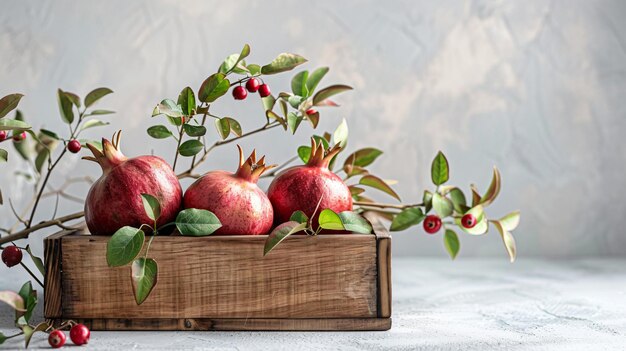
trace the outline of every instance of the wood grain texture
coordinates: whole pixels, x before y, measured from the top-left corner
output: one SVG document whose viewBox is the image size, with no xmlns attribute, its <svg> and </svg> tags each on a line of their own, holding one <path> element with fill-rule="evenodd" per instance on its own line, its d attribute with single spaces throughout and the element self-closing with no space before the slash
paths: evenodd
<svg viewBox="0 0 626 351">
<path fill-rule="evenodd" d="M 191 319 L 140 319 L 134 318 L 132 319 L 77 319 L 77 323 L 83 323 L 92 330 L 104 330 L 108 331 L 125 330 L 160 331 L 172 330 L 189 331 L 230 331 L 234 330 L 247 331 L 352 331 L 358 330 L 369 331 L 389 330 L 391 326 L 391 318 L 326 318 L 320 319 L 304 318 L 278 319 L 280 318 L 218 319 L 201 318 Z"/>
<path fill-rule="evenodd" d="M 212 319 L 235 318 L 361 318 L 378 316 L 378 267 L 376 237 L 372 235 L 347 234 L 310 237 L 306 236 L 295 236 L 288 239 L 266 257 L 261 257 L 266 236 L 247 237 L 219 236 L 198 238 L 156 237 L 149 253 L 159 264 L 159 282 L 152 294 L 141 307 L 135 304 L 132 293 L 129 267 L 108 268 L 105 257 L 107 237 L 72 235 L 63 237 L 62 314 L 64 318 L 124 319 L 129 318 L 208 318 Z"/>
<path fill-rule="evenodd" d="M 61 239 L 65 236 L 73 233 L 73 231 L 61 231 L 44 239 L 44 260 L 45 264 L 44 291 L 44 313 L 47 318 L 56 318 L 62 316 L 62 272 Z"/>
</svg>

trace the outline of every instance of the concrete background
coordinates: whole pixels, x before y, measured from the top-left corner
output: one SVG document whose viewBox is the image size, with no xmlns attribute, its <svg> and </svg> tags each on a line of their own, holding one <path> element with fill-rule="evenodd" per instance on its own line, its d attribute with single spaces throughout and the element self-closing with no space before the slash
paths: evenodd
<svg viewBox="0 0 626 351">
<path fill-rule="evenodd" d="M 626 104 L 626 2 L 616 1 L 319 1 L 311 2 L 281 1 L 39 1 L 0 1 L 0 96 L 19 91 L 26 95 L 19 107 L 34 126 L 66 132 L 58 113 L 55 94 L 57 87 L 83 95 L 94 87 L 107 86 L 116 91 L 97 106 L 118 111 L 107 119 L 112 125 L 87 132 L 90 137 L 110 136 L 118 128 L 124 129 L 123 151 L 130 156 L 154 152 L 172 162 L 174 144 L 146 136 L 145 128 L 159 121 L 149 119 L 153 106 L 164 97 L 175 98 L 186 84 L 196 89 L 229 53 L 238 52 L 244 43 L 249 43 L 253 50 L 248 62 L 267 63 L 282 51 L 298 53 L 310 60 L 303 68 L 332 67 L 322 84 L 347 83 L 356 89 L 338 98 L 341 108 L 324 110 L 319 131 L 332 130 L 345 117 L 350 127 L 350 150 L 372 145 L 386 151 L 373 168 L 380 176 L 399 180 L 396 189 L 406 202 L 420 201 L 422 189 L 429 187 L 430 160 L 440 148 L 451 161 L 451 182 L 468 190 L 472 181 L 484 190 L 490 181 L 492 165 L 498 165 L 504 181 L 500 197 L 487 211 L 494 219 L 514 209 L 522 209 L 522 223 L 515 233 L 520 259 L 531 256 L 558 257 L 624 255 L 626 236 L 623 231 L 626 154 L 624 138 Z M 294 137 L 277 129 L 242 141 L 246 150 L 256 147 L 272 161 L 281 162 L 294 155 L 298 145 L 305 144 L 312 131 L 305 125 Z M 420 228 L 394 234 L 394 255 L 445 256 L 441 235 L 427 237 Z M 17 208 L 22 208 L 30 197 L 33 185 L 13 175 L 16 170 L 28 171 L 29 167 L 13 153 L 11 163 L 1 164 L 0 183 L 6 200 L 10 197 Z M 227 97 L 215 105 L 215 111 L 238 118 L 246 131 L 261 125 L 264 120 L 256 95 L 238 103 Z M 494 230 L 484 237 L 462 236 L 460 259 L 475 256 L 496 256 L 508 263 L 499 235 Z M 99 167 L 70 155 L 50 182 L 58 187 L 68 175 L 99 176 Z M 200 170 L 233 169 L 237 161 L 234 145 L 219 149 Z M 274 92 L 288 90 L 291 73 L 267 78 Z M 15 222 L 8 205 L 0 206 L 0 228 Z M 61 200 L 59 213 L 70 213 L 82 208 L 77 204 Z M 51 217 L 54 200 L 43 205 L 37 220 Z M 71 187 L 71 194 L 85 196 L 86 186 Z M 40 232 L 31 239 L 38 251 L 42 236 Z"/>
</svg>

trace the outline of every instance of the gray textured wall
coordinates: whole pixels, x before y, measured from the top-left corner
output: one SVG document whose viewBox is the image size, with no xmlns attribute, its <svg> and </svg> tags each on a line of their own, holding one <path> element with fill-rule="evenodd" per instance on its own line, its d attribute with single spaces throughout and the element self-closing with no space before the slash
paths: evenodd
<svg viewBox="0 0 626 351">
<path fill-rule="evenodd" d="M 626 236 L 623 231 L 626 149 L 622 136 L 626 115 L 626 1 L 374 1 L 318 1 L 309 3 L 292 1 L 2 1 L 0 16 L 0 95 L 21 91 L 27 95 L 20 107 L 33 124 L 63 131 L 55 102 L 56 87 L 83 94 L 95 86 L 109 86 L 117 92 L 100 105 L 119 112 L 111 117 L 112 126 L 90 132 L 91 137 L 108 136 L 119 127 L 125 130 L 123 150 L 131 156 L 155 151 L 171 161 L 172 144 L 154 141 L 145 134 L 153 105 L 164 97 L 175 97 L 185 84 L 196 88 L 227 54 L 238 51 L 244 42 L 252 45 L 251 61 L 268 62 L 279 52 L 291 51 L 309 58 L 308 69 L 327 64 L 332 69 L 325 81 L 351 83 L 357 90 L 339 98 L 342 108 L 325 111 L 320 129 L 333 129 L 344 116 L 351 130 L 351 149 L 373 144 L 387 152 L 375 167 L 380 175 L 400 181 L 396 188 L 406 201 L 418 201 L 422 188 L 429 185 L 429 162 L 438 149 L 444 150 L 452 164 L 452 182 L 467 188 L 470 182 L 487 187 L 492 164 L 501 168 L 504 184 L 500 199 L 488 210 L 495 217 L 517 208 L 523 211 L 522 223 L 515 233 L 521 258 L 531 255 L 562 257 L 585 255 L 621 255 L 626 249 Z M 306 126 L 293 137 L 277 130 L 245 141 L 246 150 L 256 146 L 276 163 L 289 158 L 311 132 Z M 441 236 L 428 236 L 418 229 L 394 235 L 395 254 L 445 256 Z M 0 182 L 6 198 L 10 196 L 18 208 L 25 205 L 31 186 L 13 177 L 13 171 L 28 167 L 15 159 L 9 164 L 1 164 Z M 495 231 L 484 237 L 462 237 L 461 257 L 495 255 L 506 261 L 503 246 Z M 225 98 L 216 109 L 242 119 L 246 130 L 263 123 L 259 105 L 251 98 L 240 104 Z M 98 167 L 70 156 L 51 183 L 58 186 L 68 174 L 98 176 Z M 236 162 L 234 146 L 225 148 L 211 157 L 204 169 L 233 168 Z M 288 89 L 288 76 L 267 79 L 275 91 Z M 6 227 L 13 221 L 9 206 L 0 207 L 0 226 Z M 62 213 L 77 210 L 81 206 L 68 202 L 61 204 Z M 49 217 L 53 202 L 43 206 L 39 219 Z M 85 195 L 85 187 L 71 188 L 73 194 Z"/>
</svg>

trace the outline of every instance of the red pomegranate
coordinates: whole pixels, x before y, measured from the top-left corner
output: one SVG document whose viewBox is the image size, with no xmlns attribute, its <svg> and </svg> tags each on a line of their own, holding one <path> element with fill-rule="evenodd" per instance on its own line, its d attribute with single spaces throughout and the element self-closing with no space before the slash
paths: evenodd
<svg viewBox="0 0 626 351">
<path fill-rule="evenodd" d="M 186 191 L 184 195 L 184 207 L 209 210 L 215 214 L 222 223 L 222 227 L 215 232 L 215 234 L 240 235 L 259 235 L 269 233 L 273 223 L 273 213 L 272 206 L 267 196 L 256 184 L 260 176 L 268 169 L 275 167 L 276 165 L 265 166 L 265 156 L 256 161 L 256 149 L 252 152 L 248 159 L 244 161 L 243 151 L 238 144 L 239 154 L 239 166 L 235 174 L 225 171 L 212 171 L 207 173 L 193 183 Z"/>
<path fill-rule="evenodd" d="M 103 174 L 92 186 L 89 191 L 85 203 L 85 220 L 92 235 L 112 235 L 120 228 L 124 226 L 132 226 L 137 228 L 144 224 L 151 224 L 152 220 L 146 215 L 141 196 L 144 192 L 158 198 L 162 212 L 157 222 L 157 227 L 173 221 L 181 208 L 182 198 L 182 188 L 173 170 L 167 162 L 157 156 L 141 156 L 128 159 L 119 151 L 121 131 L 113 135 L 113 143 L 103 138 L 102 142 L 103 150 L 101 151 L 91 144 L 86 144 L 94 156 L 87 156 L 82 158 L 99 163 L 102 168 Z"/>
<path fill-rule="evenodd" d="M 330 149 L 326 150 L 321 142 L 318 146 L 316 142 L 312 137 L 311 142 L 311 153 L 308 163 L 304 165 L 292 167 L 280 173 L 273 181 L 268 190 L 268 196 L 273 206 L 275 215 L 275 223 L 279 224 L 288 221 L 294 211 L 301 210 L 308 216 L 312 216 L 319 201 L 319 209 L 313 221 L 315 227 L 317 223 L 317 218 L 320 210 L 328 208 L 338 213 L 339 212 L 352 210 L 352 197 L 349 188 L 338 176 L 328 169 L 329 162 L 340 151 L 341 147 L 337 145 Z"/>
</svg>

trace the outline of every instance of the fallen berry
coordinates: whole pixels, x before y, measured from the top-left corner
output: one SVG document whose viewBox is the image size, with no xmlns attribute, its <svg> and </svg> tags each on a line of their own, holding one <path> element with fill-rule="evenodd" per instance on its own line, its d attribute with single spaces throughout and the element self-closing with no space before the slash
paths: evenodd
<svg viewBox="0 0 626 351">
<path fill-rule="evenodd" d="M 70 337 L 72 341 L 74 344 L 79 346 L 88 343 L 90 336 L 90 332 L 88 328 L 84 325 L 82 324 L 76 324 L 71 328 L 70 333 Z"/>
<path fill-rule="evenodd" d="M 66 336 L 63 331 L 59 330 L 54 330 L 49 334 L 48 341 L 49 343 L 52 348 L 58 348 L 63 347 L 66 341 Z"/>
</svg>

